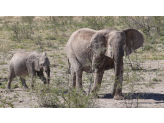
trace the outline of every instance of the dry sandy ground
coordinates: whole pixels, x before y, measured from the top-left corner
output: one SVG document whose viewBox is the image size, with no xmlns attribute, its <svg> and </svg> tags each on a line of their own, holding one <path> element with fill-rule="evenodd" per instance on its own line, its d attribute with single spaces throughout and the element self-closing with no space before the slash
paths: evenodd
<svg viewBox="0 0 164 123">
<path fill-rule="evenodd" d="M 133 107 L 146 108 L 160 108 L 164 107 L 164 70 L 163 72 L 164 64 L 164 60 L 154 61 L 149 61 L 149 60 L 143 63 L 142 62 L 142 66 L 143 70 L 139 71 L 134 71 L 139 78 L 139 80 L 138 81 L 134 81 L 134 86 L 133 91 L 128 84 L 123 86 L 123 94 L 125 95 L 130 94 L 130 96 L 126 96 L 125 100 L 113 100 L 111 94 L 112 86 L 113 82 L 109 83 L 109 82 L 114 74 L 113 70 L 109 70 L 105 72 L 103 80 L 102 86 L 98 94 L 99 97 L 96 100 L 97 107 L 104 108 L 125 108 L 129 107 L 129 108 Z M 0 88 L 0 99 L 3 98 L 8 97 L 9 101 L 13 101 L 12 104 L 13 102 L 15 108 L 35 108 L 40 106 L 37 102 L 37 98 L 35 94 L 36 93 L 31 91 L 29 92 L 24 90 L 20 87 L 19 87 L 14 89 L 10 92 L 6 92 L 4 88 Z M 0 65 L 0 71 L 5 71 L 0 73 L 0 74 L 4 76 L 0 79 L 0 84 L 3 84 L 7 78 L 8 74 L 8 64 L 10 59 L 12 55 L 12 51 L 7 57 L 1 57 L 7 64 Z M 58 72 L 56 73 L 52 73 L 51 75 L 53 79 L 54 74 L 56 74 L 60 75 L 63 71 L 57 71 L 58 70 L 58 66 L 52 66 L 50 71 L 56 71 Z M 18 83 L 18 79 L 16 79 L 11 83 L 15 85 Z M 161 80 L 159 81 L 153 81 L 153 78 L 157 78 Z M 49 58 L 51 62 L 52 63 L 54 62 L 53 58 Z M 84 82 L 84 86 L 88 86 L 88 85 Z M 27 83 L 30 83 L 29 80 L 27 80 Z M 5 105 L 5 107 L 10 107 L 7 105 Z"/>
<path fill-rule="evenodd" d="M 164 61 L 162 60 L 158 60 L 160 61 L 147 61 L 144 63 L 142 63 L 144 67 L 142 68 L 145 69 L 145 72 L 142 73 L 138 76 L 144 78 L 144 80 L 140 79 L 143 81 L 136 82 L 134 86 L 134 90 L 132 91 L 131 92 L 127 85 L 126 84 L 123 88 L 123 93 L 124 95 L 131 94 L 131 96 L 124 96 L 126 97 L 125 100 L 113 100 L 111 95 L 110 93 L 112 88 L 110 85 L 109 89 L 109 93 L 102 93 L 100 97 L 98 100 L 99 107 L 106 108 L 129 108 L 133 107 L 146 108 L 160 108 L 164 107 L 164 78 L 163 73 Z M 156 73 L 158 69 L 159 71 L 157 76 L 162 80 L 160 81 L 152 81 L 153 78 L 156 78 Z M 148 71 L 147 72 L 146 70 L 150 70 Z M 151 69 L 150 67 L 151 65 Z M 160 64 L 157 64 L 158 63 Z"/>
<path fill-rule="evenodd" d="M 124 100 L 113 100 L 111 95 L 110 93 L 106 94 L 105 93 L 102 97 L 101 96 L 98 100 L 99 107 L 104 108 L 138 108 L 136 107 L 141 108 L 163 108 L 164 106 L 164 91 L 163 89 L 164 85 L 163 83 L 159 83 L 154 85 L 154 89 L 150 88 L 145 90 L 141 90 L 138 92 L 136 91 L 131 98 L 132 99 L 128 99 L 128 98 Z M 129 93 L 123 90 L 124 95 L 126 95 L 126 93 Z"/>
</svg>

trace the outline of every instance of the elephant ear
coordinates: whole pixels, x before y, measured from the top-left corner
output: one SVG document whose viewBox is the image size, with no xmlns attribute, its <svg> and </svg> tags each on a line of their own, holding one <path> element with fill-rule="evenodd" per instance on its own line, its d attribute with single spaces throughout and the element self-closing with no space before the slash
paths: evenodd
<svg viewBox="0 0 164 123">
<path fill-rule="evenodd" d="M 137 49 L 142 46 L 144 41 L 143 36 L 140 32 L 134 29 L 126 29 L 122 31 L 125 33 L 126 39 L 126 45 L 124 49 L 124 50 L 126 54 L 126 56 L 130 55 L 131 53 Z"/>
<path fill-rule="evenodd" d="M 106 53 L 107 39 L 104 33 L 97 32 L 97 33 L 92 36 L 91 40 L 90 47 L 93 51 L 94 53 L 98 55 L 105 54 Z"/>
<path fill-rule="evenodd" d="M 33 73 L 36 69 L 36 71 L 40 71 L 39 62 L 38 58 L 39 60 L 39 56 L 37 56 L 37 55 L 33 53 L 33 54 L 28 55 L 26 61 L 26 67 L 27 65 L 28 72 Z"/>
</svg>

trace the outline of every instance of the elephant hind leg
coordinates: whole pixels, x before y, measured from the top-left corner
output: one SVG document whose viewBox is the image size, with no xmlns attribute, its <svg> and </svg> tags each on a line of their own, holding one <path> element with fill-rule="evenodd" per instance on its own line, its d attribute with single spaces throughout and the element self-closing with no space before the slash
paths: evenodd
<svg viewBox="0 0 164 123">
<path fill-rule="evenodd" d="M 70 87 L 73 88 L 71 87 L 76 88 L 74 87 L 78 88 L 82 88 L 82 83 L 81 85 L 82 81 L 82 77 L 81 79 L 82 75 L 82 73 L 80 69 L 82 68 L 82 66 L 76 57 L 74 56 L 73 58 L 69 58 L 69 60 L 71 67 L 70 65 L 71 70 L 70 68 L 71 72 L 71 80 Z"/>
<path fill-rule="evenodd" d="M 71 70 L 70 68 L 71 72 L 71 79 L 72 79 L 70 84 L 70 88 L 71 87 L 75 88 L 76 86 L 76 89 L 84 92 L 82 84 L 82 77 L 83 69 L 82 71 L 83 66 L 82 65 L 76 57 L 76 56 L 73 55 L 74 57 L 69 58 L 69 61 L 71 65 Z"/>
<path fill-rule="evenodd" d="M 71 68 L 71 82 L 69 84 L 70 88 L 75 88 L 76 84 L 76 74 L 73 68 Z"/>
<path fill-rule="evenodd" d="M 83 71 L 82 70 L 78 70 L 77 72 L 76 70 L 76 88 L 82 90 L 83 89 L 82 82 L 82 75 Z"/>
<path fill-rule="evenodd" d="M 71 65 L 69 61 L 69 58 L 68 61 L 68 74 L 72 73 L 71 72 Z"/>
<path fill-rule="evenodd" d="M 24 78 L 22 77 L 20 77 L 20 81 L 22 82 L 22 86 L 26 89 L 28 88 L 28 85 L 27 87 L 26 82 Z"/>
<path fill-rule="evenodd" d="M 7 87 L 6 89 L 10 89 L 11 87 L 11 83 L 12 81 L 16 76 L 13 69 L 10 69 L 9 74 L 8 80 Z"/>
</svg>

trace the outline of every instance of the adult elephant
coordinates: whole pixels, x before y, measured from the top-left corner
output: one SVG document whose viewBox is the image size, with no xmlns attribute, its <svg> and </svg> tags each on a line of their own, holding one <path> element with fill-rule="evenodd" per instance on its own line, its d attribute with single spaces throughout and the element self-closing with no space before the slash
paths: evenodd
<svg viewBox="0 0 164 123">
<path fill-rule="evenodd" d="M 33 79 L 37 74 L 43 82 L 45 85 L 47 82 L 49 86 L 50 72 L 50 66 L 49 68 L 50 63 L 48 57 L 47 57 L 45 52 L 42 53 L 44 54 L 40 54 L 37 52 L 25 52 L 19 51 L 15 53 L 10 62 L 9 69 L 9 75 L 8 80 L 7 89 L 10 89 L 11 87 L 11 83 L 14 77 L 15 78 L 16 76 L 20 76 L 20 79 L 24 88 L 28 88 L 25 81 L 24 77 L 30 75 L 32 80 L 31 81 L 31 87 L 33 87 Z M 43 69 L 46 72 L 47 76 L 47 81 L 43 73 Z"/>
<path fill-rule="evenodd" d="M 66 48 L 66 55 L 67 55 L 70 66 L 71 74 L 72 81 L 69 86 L 71 87 L 75 87 L 81 89 L 82 89 L 82 72 L 84 71 L 89 73 L 93 72 L 95 73 L 94 78 L 94 83 L 93 87 L 92 92 L 97 92 L 99 89 L 101 85 L 102 78 L 105 70 L 108 70 L 114 68 L 115 72 L 115 80 L 113 89 L 112 94 L 116 100 L 123 99 L 122 91 L 123 71 L 123 61 L 124 51 L 127 57 L 129 55 L 134 51 L 143 45 L 143 35 L 138 31 L 134 29 L 127 29 L 120 31 L 118 31 L 112 28 L 109 28 L 101 30 L 94 30 L 87 28 L 83 28 L 74 32 L 70 37 L 67 43 Z"/>
</svg>

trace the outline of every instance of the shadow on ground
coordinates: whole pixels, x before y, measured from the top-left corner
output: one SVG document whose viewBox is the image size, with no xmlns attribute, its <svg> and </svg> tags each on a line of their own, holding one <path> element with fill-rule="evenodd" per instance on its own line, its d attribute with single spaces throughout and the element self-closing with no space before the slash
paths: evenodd
<svg viewBox="0 0 164 123">
<path fill-rule="evenodd" d="M 164 94 L 156 93 L 135 93 L 131 94 L 127 93 L 122 94 L 124 95 L 125 99 L 152 99 L 158 101 L 164 101 Z M 110 94 L 104 94 L 106 95 L 102 94 L 99 94 L 99 97 L 97 98 L 111 99 L 114 97 Z"/>
</svg>

